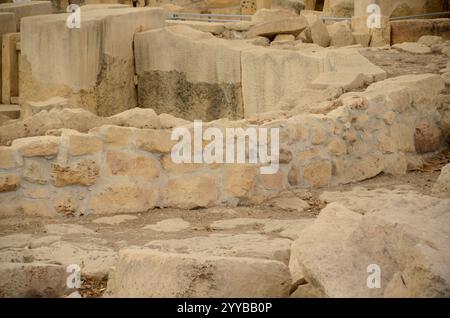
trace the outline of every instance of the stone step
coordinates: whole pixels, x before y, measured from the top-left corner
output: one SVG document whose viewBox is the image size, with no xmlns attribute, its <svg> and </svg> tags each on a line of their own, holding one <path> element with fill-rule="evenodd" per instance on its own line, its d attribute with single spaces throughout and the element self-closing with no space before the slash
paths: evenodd
<svg viewBox="0 0 450 318">
<path fill-rule="evenodd" d="M 20 106 L 18 105 L 0 104 L 0 115 L 4 115 L 9 117 L 12 119 L 16 119 L 20 117 Z"/>
</svg>

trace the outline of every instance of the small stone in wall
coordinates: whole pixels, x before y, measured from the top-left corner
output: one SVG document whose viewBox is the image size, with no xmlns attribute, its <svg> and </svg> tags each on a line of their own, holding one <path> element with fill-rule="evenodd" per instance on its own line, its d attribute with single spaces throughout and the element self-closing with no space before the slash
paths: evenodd
<svg viewBox="0 0 450 318">
<path fill-rule="evenodd" d="M 330 162 L 326 161 L 315 161 L 308 165 L 304 169 L 304 178 L 306 182 L 309 187 L 323 187 L 328 185 L 330 181 L 331 177 L 332 168 Z"/>
<path fill-rule="evenodd" d="M 415 148 L 418 153 L 423 153 L 432 152 L 438 150 L 441 145 L 441 132 L 439 128 L 428 123 L 421 123 L 416 127 L 414 137 Z"/>
<path fill-rule="evenodd" d="M 18 175 L 8 174 L 4 174 L 0 175 L 0 192 L 7 192 L 14 191 L 18 189 L 20 185 L 20 178 Z"/>
<path fill-rule="evenodd" d="M 96 181 L 99 175 L 99 166 L 95 161 L 86 159 L 70 165 L 62 165 L 56 163 L 52 164 L 52 180 L 54 185 L 58 187 L 69 185 L 77 185 L 75 184 L 86 186 L 93 185 Z"/>
</svg>

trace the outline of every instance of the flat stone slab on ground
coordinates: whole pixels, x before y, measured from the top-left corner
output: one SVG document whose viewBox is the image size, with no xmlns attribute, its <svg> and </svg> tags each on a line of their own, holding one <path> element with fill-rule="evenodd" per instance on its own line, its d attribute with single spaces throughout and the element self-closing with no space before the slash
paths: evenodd
<svg viewBox="0 0 450 318">
<path fill-rule="evenodd" d="M 146 225 L 143 229 L 150 229 L 154 231 L 167 232 L 176 232 L 184 230 L 189 228 L 190 227 L 190 223 L 180 218 L 171 218 L 173 219 L 168 219 L 160 221 L 155 224 Z"/>
<path fill-rule="evenodd" d="M 130 220 L 134 220 L 138 218 L 137 217 L 132 215 L 114 215 L 116 216 L 106 217 L 101 217 L 96 219 L 91 222 L 96 223 L 113 225 L 122 223 Z"/>
<path fill-rule="evenodd" d="M 164 253 L 152 250 L 134 249 L 127 249 L 120 252 L 119 260 L 108 284 L 108 289 L 111 296 L 116 297 L 184 297 L 188 298 L 205 297 L 288 297 L 291 285 L 291 280 L 288 268 L 283 264 L 276 261 L 236 257 L 224 257 L 168 253 Z"/>
<path fill-rule="evenodd" d="M 282 238 L 276 238 L 272 239 L 260 234 L 213 234 L 208 236 L 201 236 L 183 239 L 179 239 L 157 240 L 149 242 L 144 246 L 154 249 L 165 252 L 211 255 L 218 256 L 246 257 L 268 259 L 276 260 L 288 264 L 289 260 L 291 240 Z"/>
</svg>

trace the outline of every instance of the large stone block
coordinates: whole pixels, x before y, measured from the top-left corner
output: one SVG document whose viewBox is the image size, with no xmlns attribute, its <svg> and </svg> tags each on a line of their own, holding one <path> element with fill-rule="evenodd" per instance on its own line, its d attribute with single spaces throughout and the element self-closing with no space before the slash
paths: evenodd
<svg viewBox="0 0 450 318">
<path fill-rule="evenodd" d="M 14 13 L 8 12 L 0 12 L 0 40 L 2 39 L 2 35 L 7 33 L 11 33 L 16 31 L 15 21 L 15 17 Z M 0 97 L 2 94 L 2 81 L 0 76 Z M 2 49 L 0 44 L 0 59 L 2 55 Z M 0 61 L 0 75 L 2 71 L 2 64 Z"/>
<path fill-rule="evenodd" d="M 21 25 L 21 19 L 26 17 L 40 15 L 46 15 L 51 14 L 53 10 L 52 5 L 50 1 L 23 1 L 25 2 L 10 3 L 6 3 L 0 4 L 0 12 L 9 12 L 14 13 L 15 17 L 16 31 L 19 32 Z"/>
<path fill-rule="evenodd" d="M 0 53 L 2 66 L 0 71 L 2 79 L 1 82 L 2 87 L 1 91 L 2 101 L 3 104 L 11 104 L 11 98 L 19 96 L 18 87 L 18 58 L 19 54 L 16 49 L 16 45 L 20 40 L 20 33 L 8 33 L 3 35 L 2 45 L 2 49 Z"/>
<path fill-rule="evenodd" d="M 178 25 L 136 34 L 135 41 L 136 67 L 138 76 L 139 107 L 153 108 L 157 113 L 165 112 L 180 117 L 190 119 L 212 120 L 222 117 L 237 118 L 242 117 L 243 113 L 241 82 L 241 51 L 252 46 L 247 43 L 239 41 L 229 41 L 216 38 L 210 34 L 196 30 L 186 26 Z"/>
<path fill-rule="evenodd" d="M 170 253 L 164 253 L 151 250 L 135 250 L 129 249 L 120 251 L 119 260 L 113 275 L 113 279 L 108 282 L 108 287 L 114 297 L 244 297 L 285 297 L 289 294 L 291 279 L 288 269 L 282 262 L 249 258 L 193 255 Z"/>
<path fill-rule="evenodd" d="M 408 0 L 358 0 L 354 2 L 354 9 L 355 16 L 360 16 L 368 14 L 367 9 L 369 5 L 375 3 L 380 6 L 381 14 L 390 17 L 408 16 L 422 14 L 427 13 L 442 12 L 447 10 L 446 4 L 447 0 L 416 0 L 412 1 Z"/>
<path fill-rule="evenodd" d="M 450 40 L 450 19 L 408 19 L 410 20 L 392 21 L 391 24 L 391 38 L 392 44 L 407 42 L 417 42 L 422 36 L 426 35 L 441 36 L 445 40 Z"/>
<path fill-rule="evenodd" d="M 65 266 L 33 262 L 31 263 L 1 263 L 0 268 L 0 297 L 59 297 L 63 296 L 66 291 L 66 279 L 67 275 Z"/>
<path fill-rule="evenodd" d="M 63 96 L 71 99 L 72 103 L 103 116 L 108 116 L 136 106 L 136 94 L 134 80 L 135 68 L 134 70 L 133 38 L 135 33 L 163 26 L 165 18 L 165 10 L 158 8 L 143 8 L 139 9 L 131 8 L 105 8 L 101 10 L 81 10 L 81 27 L 72 29 L 66 27 L 66 20 L 69 14 L 59 14 L 24 18 L 22 22 L 21 39 L 22 46 L 20 68 L 20 94 L 21 102 L 45 100 L 53 96 Z"/>
</svg>

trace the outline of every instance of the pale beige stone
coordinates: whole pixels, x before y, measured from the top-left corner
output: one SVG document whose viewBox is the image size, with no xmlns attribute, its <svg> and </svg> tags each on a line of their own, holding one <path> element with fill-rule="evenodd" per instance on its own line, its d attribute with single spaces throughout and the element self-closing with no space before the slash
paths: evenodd
<svg viewBox="0 0 450 318">
<path fill-rule="evenodd" d="M 442 168 L 439 176 L 436 182 L 433 187 L 432 192 L 433 194 L 438 196 L 450 198 L 450 164 L 448 164 Z"/>
<path fill-rule="evenodd" d="M 20 186 L 20 178 L 18 175 L 12 174 L 0 174 L 0 192 L 8 192 L 17 190 Z"/>
<path fill-rule="evenodd" d="M 47 157 L 56 155 L 58 153 L 60 138 L 53 136 L 38 136 L 36 137 L 21 138 L 13 141 L 12 146 L 21 155 L 25 157 L 33 157 L 38 156 Z"/>
<path fill-rule="evenodd" d="M 164 252 L 208 255 L 221 256 L 244 257 L 248 257 L 273 260 L 279 261 L 288 265 L 289 259 L 291 240 L 282 238 L 270 238 L 267 236 L 259 234 L 212 234 L 207 236 L 200 236 L 184 239 L 179 239 L 157 240 L 149 242 L 145 246 L 149 248 Z"/>
<path fill-rule="evenodd" d="M 2 297 L 60 297 L 64 295 L 66 288 L 66 276 L 65 267 L 60 265 L 50 264 L 35 262 L 29 263 L 0 263 L 0 292 Z"/>
<path fill-rule="evenodd" d="M 169 180 L 168 181 L 161 191 L 161 199 L 164 206 L 188 209 L 199 207 L 207 207 L 216 204 L 219 196 L 217 178 L 214 174 L 200 174 L 198 175 L 184 176 Z"/>
<path fill-rule="evenodd" d="M 136 146 L 140 149 L 151 152 L 158 153 L 170 153 L 172 149 L 173 145 L 175 145 L 177 141 L 171 140 L 171 130 L 157 130 L 144 129 L 136 131 Z"/>
<path fill-rule="evenodd" d="M 224 190 L 229 194 L 236 197 L 244 197 L 248 196 L 254 187 L 256 182 L 257 168 L 253 165 L 231 165 L 225 168 L 224 175 Z"/>
<path fill-rule="evenodd" d="M 101 217 L 96 219 L 91 222 L 95 223 L 102 224 L 114 225 L 137 219 L 137 217 L 132 215 L 113 215 L 115 216 L 107 217 Z"/>
<path fill-rule="evenodd" d="M 327 161 L 315 161 L 305 166 L 303 173 L 304 180 L 309 187 L 323 187 L 328 185 L 331 179 L 331 174 L 332 170 L 331 163 Z"/>
<path fill-rule="evenodd" d="M 423 44 L 412 42 L 405 42 L 400 44 L 396 44 L 392 46 L 393 48 L 398 50 L 403 51 L 410 53 L 417 54 L 429 54 L 431 53 L 431 49 L 427 46 Z"/>
<path fill-rule="evenodd" d="M 16 167 L 16 162 L 15 162 L 13 149 L 10 147 L 6 147 L 0 146 L 0 168 L 3 169 L 7 169 Z"/>
<path fill-rule="evenodd" d="M 103 142 L 99 138 L 95 136 L 86 135 L 82 134 L 72 134 L 67 137 L 67 150 L 69 155 L 76 156 L 91 154 L 102 151 Z"/>
<path fill-rule="evenodd" d="M 289 272 L 284 264 L 275 261 L 237 257 L 227 257 L 165 253 L 150 250 L 129 249 L 120 251 L 118 262 L 114 274 L 114 279 L 111 283 L 112 295 L 116 297 L 246 297 L 286 297 L 289 292 L 291 281 Z M 249 279 L 253 282 L 248 284 Z M 153 268 L 149 272 L 148 268 Z"/>
<path fill-rule="evenodd" d="M 171 219 L 166 219 L 153 224 L 146 225 L 143 229 L 149 229 L 154 231 L 163 232 L 177 232 L 185 230 L 189 228 L 190 227 L 190 223 L 186 221 L 181 218 L 173 218 Z"/>
<path fill-rule="evenodd" d="M 147 181 L 150 181 L 159 177 L 159 166 L 158 162 L 154 159 L 150 157 L 146 157 L 138 155 L 130 154 L 124 152 L 110 151 L 106 151 L 106 165 L 108 170 L 112 175 L 119 176 L 127 176 L 133 178 L 143 179 Z"/>
<path fill-rule="evenodd" d="M 84 159 L 77 162 L 75 162 L 69 165 L 64 165 L 56 163 L 52 163 L 52 170 L 51 175 L 53 184 L 58 187 L 69 185 L 79 185 L 88 186 L 93 185 L 96 181 L 99 175 L 99 166 L 94 160 Z"/>
<path fill-rule="evenodd" d="M 47 184 L 50 179 L 50 175 L 49 168 L 47 164 L 43 162 L 35 160 L 26 160 L 24 164 L 23 171 L 23 178 L 27 181 L 32 183 L 43 184 L 41 185 Z"/>
<path fill-rule="evenodd" d="M 158 196 L 158 192 L 157 189 L 143 187 L 132 184 L 125 184 L 121 183 L 108 186 L 102 189 L 97 190 L 91 194 L 90 200 L 88 204 L 88 208 L 92 214 L 108 214 L 131 213 L 145 212 L 155 207 Z"/>
</svg>

